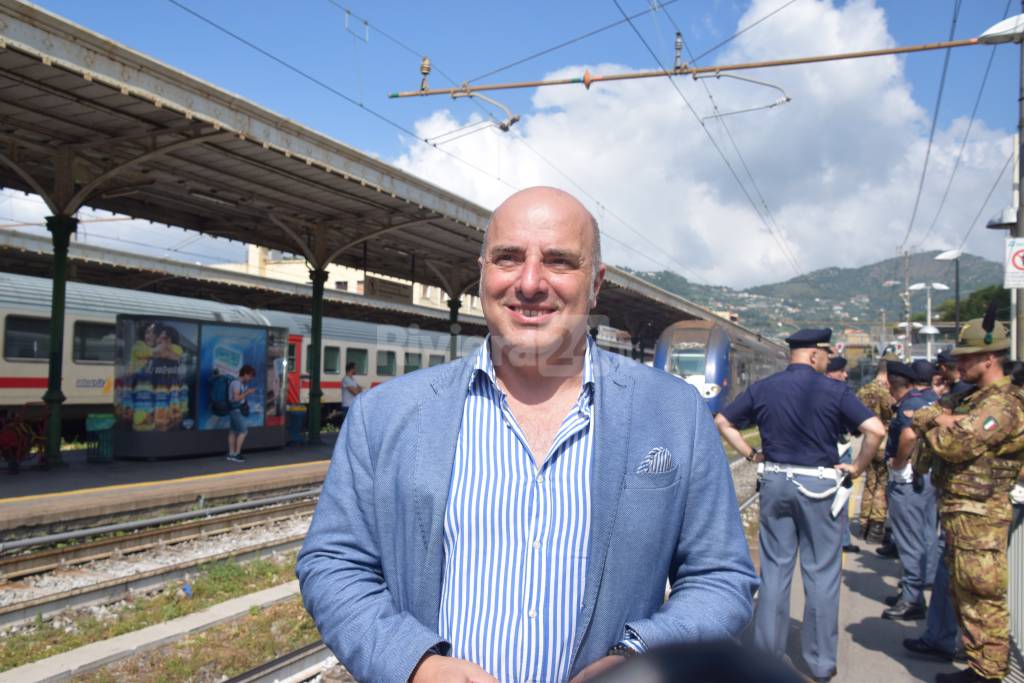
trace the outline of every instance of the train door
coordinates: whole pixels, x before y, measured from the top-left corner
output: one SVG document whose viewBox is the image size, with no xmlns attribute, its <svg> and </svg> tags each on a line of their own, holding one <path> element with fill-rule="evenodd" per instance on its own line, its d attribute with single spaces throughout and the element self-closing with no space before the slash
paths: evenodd
<svg viewBox="0 0 1024 683">
<path fill-rule="evenodd" d="M 303 338 L 299 335 L 289 335 L 288 339 L 287 370 L 287 402 L 290 404 L 299 404 L 301 399 L 302 342 Z"/>
</svg>

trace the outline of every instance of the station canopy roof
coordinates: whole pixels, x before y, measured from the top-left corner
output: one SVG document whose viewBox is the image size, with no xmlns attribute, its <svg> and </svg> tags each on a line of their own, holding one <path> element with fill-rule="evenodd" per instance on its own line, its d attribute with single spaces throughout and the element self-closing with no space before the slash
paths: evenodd
<svg viewBox="0 0 1024 683">
<path fill-rule="evenodd" d="M 332 139 L 32 5 L 12 0 L 0 0 L 0 185 L 48 197 L 54 214 L 83 205 L 305 256 L 313 264 L 337 263 L 438 286 L 450 293 L 474 292 L 478 276 L 477 261 L 489 210 Z M 705 309 L 610 266 L 597 311 L 612 326 L 649 337 L 671 323 L 690 318 L 711 319 L 746 335 L 751 333 L 714 316 Z M 3 266 L 18 269 L 17 259 L 7 258 Z"/>
</svg>

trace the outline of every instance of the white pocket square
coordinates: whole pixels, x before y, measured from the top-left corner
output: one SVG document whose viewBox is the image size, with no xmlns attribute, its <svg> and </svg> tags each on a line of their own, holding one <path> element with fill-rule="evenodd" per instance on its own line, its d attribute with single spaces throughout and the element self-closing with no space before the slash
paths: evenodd
<svg viewBox="0 0 1024 683">
<path fill-rule="evenodd" d="M 657 474 L 671 471 L 673 467 L 672 455 L 667 448 L 659 447 L 652 448 L 636 469 L 636 474 Z"/>
</svg>

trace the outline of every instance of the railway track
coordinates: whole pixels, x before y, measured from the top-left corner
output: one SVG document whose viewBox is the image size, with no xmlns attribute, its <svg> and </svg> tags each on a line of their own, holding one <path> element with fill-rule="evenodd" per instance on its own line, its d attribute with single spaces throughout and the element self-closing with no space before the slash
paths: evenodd
<svg viewBox="0 0 1024 683">
<path fill-rule="evenodd" d="M 88 563 L 136 554 L 189 542 L 215 538 L 222 535 L 291 521 L 312 514 L 317 501 L 306 499 L 227 513 L 168 526 L 139 530 L 128 535 L 106 537 L 63 548 L 52 548 L 0 558 L 0 578 L 7 580 L 49 572 L 85 567 Z M 68 609 L 113 602 L 128 597 L 134 592 L 155 590 L 169 582 L 185 578 L 200 566 L 229 559 L 242 562 L 296 549 L 306 537 L 302 532 L 211 554 L 205 554 L 123 576 L 119 576 L 0 606 L 0 630 L 28 623 L 39 618 L 48 619 Z M 145 520 L 139 523 L 144 526 L 150 522 Z"/>
<path fill-rule="evenodd" d="M 224 683 L 305 683 L 314 679 L 334 664 L 336 660 L 322 641 L 317 641 L 272 660 L 228 680 Z"/>
<path fill-rule="evenodd" d="M 266 508 L 258 508 L 205 518 L 158 528 L 142 530 L 123 536 L 112 536 L 62 548 L 52 548 L 23 554 L 0 558 L 0 581 L 6 581 L 31 575 L 70 567 L 113 557 L 121 557 L 155 548 L 209 537 L 284 520 L 297 515 L 310 514 L 315 508 L 316 500 L 304 500 Z"/>
</svg>

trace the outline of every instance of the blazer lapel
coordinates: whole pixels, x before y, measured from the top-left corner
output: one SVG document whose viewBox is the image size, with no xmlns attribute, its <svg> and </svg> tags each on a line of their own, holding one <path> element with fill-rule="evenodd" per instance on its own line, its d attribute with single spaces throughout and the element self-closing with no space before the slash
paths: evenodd
<svg viewBox="0 0 1024 683">
<path fill-rule="evenodd" d="M 434 395 L 420 407 L 418 412 L 417 443 L 413 485 L 416 514 L 417 534 L 420 544 L 415 555 L 418 559 L 419 579 L 415 599 L 417 617 L 430 628 L 437 628 L 444 557 L 443 552 L 443 520 L 450 488 L 451 475 L 472 364 L 467 358 L 452 366 L 449 372 L 439 376 L 432 385 Z"/>
<path fill-rule="evenodd" d="M 620 371 L 619 363 L 612 354 L 594 347 L 595 361 L 595 440 L 591 476 L 591 522 L 586 582 L 580 616 L 577 622 L 573 648 L 573 660 L 577 657 L 593 617 L 616 516 L 626 470 L 632 408 L 633 379 Z"/>
</svg>

